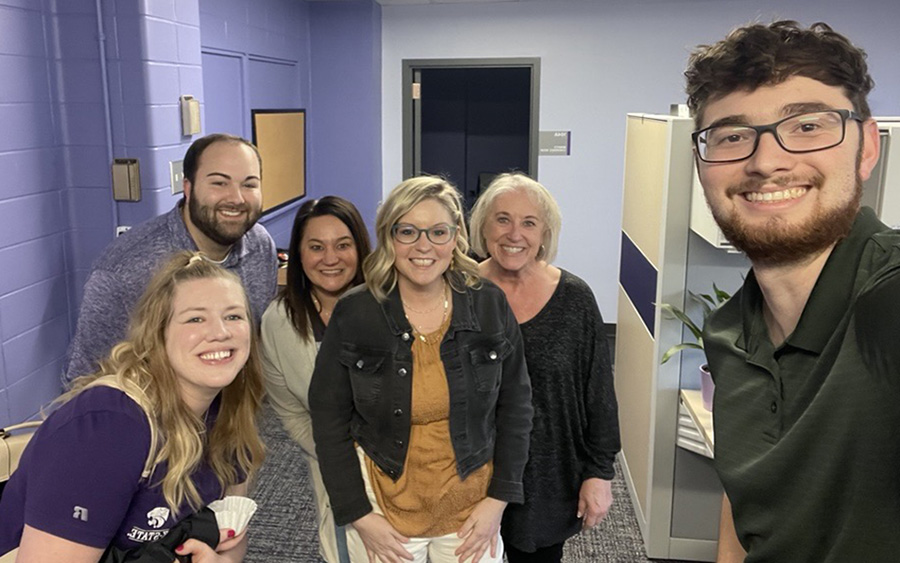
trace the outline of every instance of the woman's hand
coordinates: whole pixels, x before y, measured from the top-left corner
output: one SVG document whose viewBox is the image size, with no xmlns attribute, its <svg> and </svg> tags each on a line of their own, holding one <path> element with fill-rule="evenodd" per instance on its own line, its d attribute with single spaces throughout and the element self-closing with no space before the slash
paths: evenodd
<svg viewBox="0 0 900 563">
<path fill-rule="evenodd" d="M 580 490 L 577 514 L 578 518 L 583 518 L 583 529 L 586 530 L 598 525 L 606 516 L 612 504 L 613 500 L 611 489 L 611 481 L 598 478 L 588 478 L 583 482 Z"/>
<path fill-rule="evenodd" d="M 175 550 L 177 555 L 182 556 L 191 554 L 193 563 L 238 563 L 243 561 L 247 546 L 247 536 L 246 529 L 235 537 L 234 530 L 226 529 L 220 529 L 220 542 L 215 550 L 204 542 L 194 539 L 189 539 Z"/>
<path fill-rule="evenodd" d="M 403 545 L 410 539 L 402 535 L 394 529 L 384 516 L 371 512 L 351 523 L 356 530 L 365 545 L 370 563 L 374 563 L 378 560 L 388 563 L 400 563 L 404 560 L 413 560 L 414 558 Z"/>
<path fill-rule="evenodd" d="M 502 515 L 508 503 L 489 497 L 487 497 L 478 503 L 469 518 L 465 521 L 457 535 L 465 540 L 454 553 L 459 557 L 458 562 L 462 563 L 472 556 L 472 563 L 478 563 L 489 546 L 491 557 L 496 557 L 499 532 Z"/>
</svg>

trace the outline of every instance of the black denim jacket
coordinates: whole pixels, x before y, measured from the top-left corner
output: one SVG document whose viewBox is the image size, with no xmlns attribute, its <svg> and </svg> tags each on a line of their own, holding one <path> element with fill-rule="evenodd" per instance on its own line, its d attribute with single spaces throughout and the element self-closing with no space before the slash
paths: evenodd
<svg viewBox="0 0 900 563">
<path fill-rule="evenodd" d="M 349 292 L 338 302 L 320 348 L 309 392 L 309 399 L 318 460 L 337 525 L 348 524 L 373 510 L 366 494 L 354 441 L 387 474 L 397 480 L 404 470 L 410 432 L 412 357 L 412 330 L 404 314 L 398 290 L 394 289 L 385 302 L 379 303 L 364 286 Z M 459 476 L 464 479 L 473 471 L 493 459 L 493 474 L 488 491 L 490 497 L 513 503 L 523 503 L 522 476 L 527 459 L 533 411 L 530 386 L 518 324 L 501 290 L 485 280 L 478 289 L 469 288 L 463 293 L 453 291 L 453 310 L 450 325 L 440 347 L 449 387 L 450 407 L 449 428 Z"/>
</svg>

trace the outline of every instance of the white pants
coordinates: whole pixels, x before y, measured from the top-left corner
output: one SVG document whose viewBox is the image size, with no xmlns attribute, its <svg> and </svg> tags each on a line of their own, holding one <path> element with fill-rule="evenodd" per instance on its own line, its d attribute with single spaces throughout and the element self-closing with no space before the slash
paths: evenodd
<svg viewBox="0 0 900 563">
<path fill-rule="evenodd" d="M 428 538 L 411 538 L 404 546 L 414 557 L 414 563 L 458 563 L 458 557 L 454 552 L 464 541 L 454 533 L 443 536 Z M 368 558 L 365 547 L 359 535 L 350 524 L 346 529 L 348 549 L 352 563 L 368 563 Z M 491 557 L 489 548 L 480 559 L 480 563 L 503 563 L 503 549 L 502 538 L 498 537 L 497 557 Z M 471 559 L 466 562 L 471 563 Z"/>
<path fill-rule="evenodd" d="M 410 539 L 404 546 L 414 557 L 413 563 L 458 563 L 458 557 L 453 553 L 465 541 L 454 532 L 443 536 L 424 538 L 419 537 Z M 347 543 L 351 563 L 368 563 L 368 556 L 363 541 L 352 525 L 348 525 L 346 529 Z M 367 495 L 375 513 L 384 515 L 375 497 L 368 474 L 362 449 L 357 446 L 361 469 L 366 488 Z M 503 540 L 498 533 L 497 544 L 497 557 L 491 557 L 489 547 L 478 563 L 503 563 Z M 470 559 L 465 563 L 476 563 Z"/>
</svg>

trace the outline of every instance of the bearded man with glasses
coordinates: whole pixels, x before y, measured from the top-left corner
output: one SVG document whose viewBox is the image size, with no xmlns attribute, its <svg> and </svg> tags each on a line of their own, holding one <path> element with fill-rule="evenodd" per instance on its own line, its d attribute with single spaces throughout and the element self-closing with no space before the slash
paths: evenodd
<svg viewBox="0 0 900 563">
<path fill-rule="evenodd" d="M 900 548 L 900 407 L 900 233 L 889 230 L 869 208 L 859 208 L 863 181 L 868 178 L 879 157 L 879 134 L 865 97 L 873 86 L 862 51 L 822 22 L 805 29 L 792 20 L 741 27 L 715 45 L 698 47 L 686 70 L 688 101 L 698 127 L 692 138 L 701 182 L 715 219 L 731 243 L 747 254 L 753 265 L 742 288 L 707 321 L 703 339 L 716 390 L 713 409 L 716 437 L 715 465 L 725 490 L 719 540 L 718 562 L 844 562 L 897 560 Z"/>
</svg>

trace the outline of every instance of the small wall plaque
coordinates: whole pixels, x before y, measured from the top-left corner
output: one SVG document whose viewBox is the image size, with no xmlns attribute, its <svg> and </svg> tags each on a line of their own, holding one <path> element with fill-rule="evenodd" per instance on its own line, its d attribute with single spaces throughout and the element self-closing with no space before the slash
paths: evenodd
<svg viewBox="0 0 900 563">
<path fill-rule="evenodd" d="M 566 156 L 570 155 L 570 141 L 571 131 L 539 131 L 539 154 L 542 156 Z"/>
</svg>

